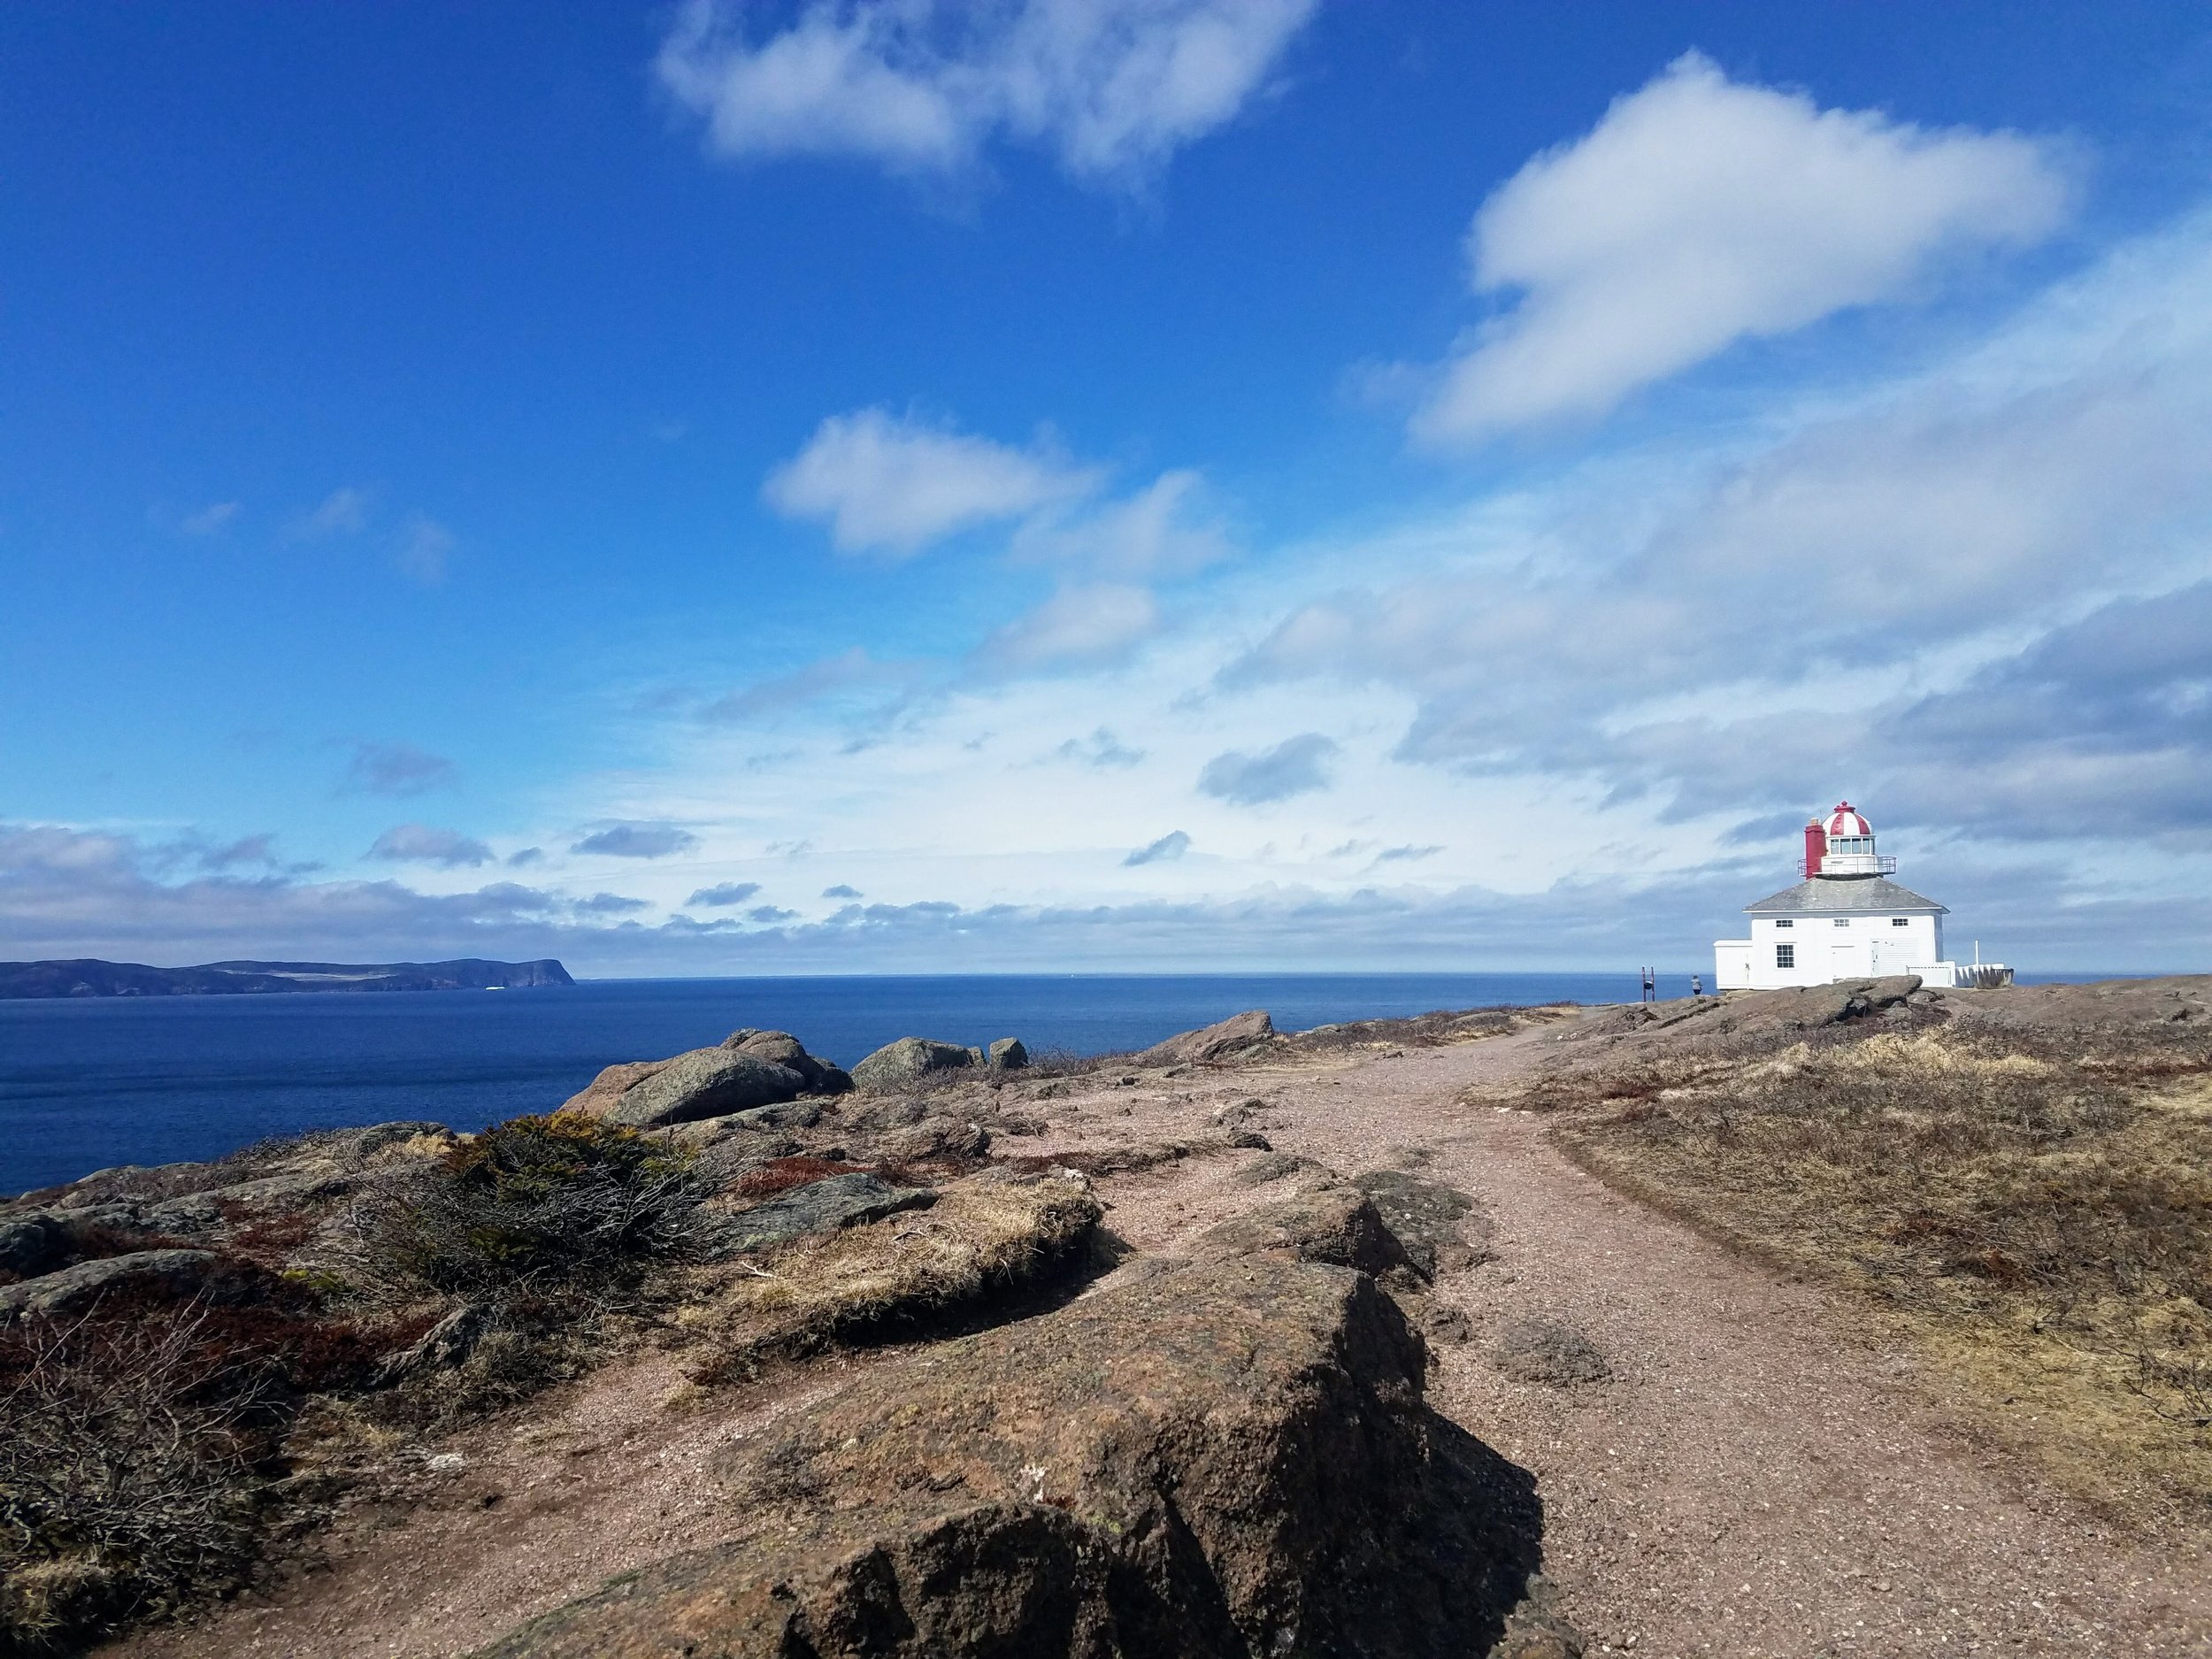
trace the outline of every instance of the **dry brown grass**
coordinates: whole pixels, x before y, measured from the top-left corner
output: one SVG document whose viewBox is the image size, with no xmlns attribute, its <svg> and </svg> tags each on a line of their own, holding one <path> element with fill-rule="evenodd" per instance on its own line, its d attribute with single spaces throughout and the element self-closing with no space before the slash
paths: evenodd
<svg viewBox="0 0 2212 1659">
<path fill-rule="evenodd" d="M 833 1340 L 907 1333 L 991 1295 L 1019 1290 L 1049 1277 L 1088 1244 L 1102 1210 L 1085 1181 L 1070 1179 L 1010 1179 L 987 1176 L 945 1187 L 933 1206 L 838 1233 L 802 1240 L 764 1259 L 716 1270 L 727 1279 L 718 1294 L 685 1307 L 675 1323 L 709 1349 L 693 1370 L 699 1381 L 719 1382 L 749 1377 L 769 1356 L 803 1354 Z"/>
<path fill-rule="evenodd" d="M 1663 1049 L 1537 1083 L 1522 1102 L 1564 1112 L 1558 1136 L 1577 1160 L 1613 1183 L 1788 1266 L 1845 1283 L 1879 1303 L 1968 1385 L 1998 1434 L 2041 1458 L 2078 1488 L 2139 1519 L 2212 1522 L 2212 1057 L 2200 1036 L 1970 1032 L 1951 1029 L 1834 1033 L 1786 1048 Z"/>
</svg>

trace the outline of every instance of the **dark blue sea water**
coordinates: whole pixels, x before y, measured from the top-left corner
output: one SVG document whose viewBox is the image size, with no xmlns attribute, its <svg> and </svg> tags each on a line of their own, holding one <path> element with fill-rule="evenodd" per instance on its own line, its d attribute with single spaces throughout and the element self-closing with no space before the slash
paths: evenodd
<svg viewBox="0 0 2212 1659">
<path fill-rule="evenodd" d="M 790 1030 L 813 1051 L 847 1065 L 888 1041 L 912 1033 L 975 1044 L 1014 1034 L 1033 1048 L 1057 1047 L 1091 1053 L 1133 1049 L 1251 1007 L 1268 1008 L 1280 1028 L 1497 1003 L 1634 1001 L 1640 987 L 1631 974 L 1409 974 L 1406 975 L 853 977 L 589 981 L 568 988 L 485 993 L 320 994 L 0 1002 L 0 1194 L 72 1179 L 99 1167 L 209 1158 L 271 1134 L 403 1118 L 433 1119 L 463 1129 L 558 1104 L 606 1064 L 714 1044 L 739 1025 Z M 1662 994 L 1686 995 L 1688 976 L 1668 975 Z"/>
</svg>

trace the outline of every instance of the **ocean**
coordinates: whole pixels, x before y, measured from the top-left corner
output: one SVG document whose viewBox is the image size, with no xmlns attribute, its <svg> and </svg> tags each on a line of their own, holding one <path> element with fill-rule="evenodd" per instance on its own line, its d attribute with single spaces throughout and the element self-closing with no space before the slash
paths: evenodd
<svg viewBox="0 0 2212 1659">
<path fill-rule="evenodd" d="M 812 1051 L 848 1066 L 881 1044 L 909 1034 L 978 1044 L 1012 1034 L 1033 1049 L 1126 1051 L 1249 1008 L 1269 1009 L 1279 1028 L 1503 1003 L 1632 1002 L 1640 992 L 1632 974 L 1485 974 L 833 977 L 581 981 L 572 987 L 495 992 L 261 995 L 0 1002 L 0 1194 L 71 1180 L 100 1167 L 211 1158 L 270 1135 L 397 1119 L 432 1119 L 462 1130 L 556 1106 L 610 1063 L 667 1056 L 718 1042 L 740 1025 L 790 1030 Z M 1687 974 L 1663 976 L 1662 995 L 1687 995 Z"/>
</svg>

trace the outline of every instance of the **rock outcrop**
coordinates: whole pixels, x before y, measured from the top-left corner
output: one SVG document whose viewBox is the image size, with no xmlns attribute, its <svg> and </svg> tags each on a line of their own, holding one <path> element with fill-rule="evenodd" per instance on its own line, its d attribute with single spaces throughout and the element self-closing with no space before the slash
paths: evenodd
<svg viewBox="0 0 2212 1659">
<path fill-rule="evenodd" d="M 885 1093 L 912 1087 L 934 1074 L 972 1069 L 979 1064 L 982 1056 L 972 1048 L 918 1037 L 907 1037 L 894 1041 L 868 1055 L 850 1069 L 853 1086 L 864 1092 Z"/>
<path fill-rule="evenodd" d="M 584 1089 L 568 1098 L 558 1110 L 602 1116 L 611 1110 L 629 1088 L 662 1071 L 672 1062 L 665 1060 L 619 1063 L 605 1066 Z"/>
<path fill-rule="evenodd" d="M 559 1110 L 579 1111 L 638 1126 L 654 1126 L 714 1117 L 792 1100 L 801 1094 L 833 1094 L 850 1090 L 853 1081 L 840 1067 L 810 1054 L 788 1033 L 741 1028 L 716 1048 L 695 1050 L 668 1059 L 615 1064 L 603 1068 L 584 1089 L 568 1098 Z"/>
<path fill-rule="evenodd" d="M 486 1659 L 642 1659 L 649 1655 L 1417 1655 L 1485 1652 L 1498 1637 L 1533 1567 L 1536 1512 L 1527 1478 L 1424 1408 L 1425 1345 L 1367 1274 L 1263 1252 L 1185 1267 L 1080 1299 L 1054 1314 L 949 1343 L 918 1364 L 874 1369 L 751 1442 L 733 1442 L 717 1471 L 730 1483 L 732 1540 L 613 1579 L 598 1594 L 529 1623 L 486 1650 Z"/>
<path fill-rule="evenodd" d="M 721 1044 L 724 1048 L 751 1055 L 795 1071 L 805 1079 L 808 1093 L 839 1094 L 853 1088 L 852 1079 L 842 1069 L 810 1054 L 795 1036 L 787 1033 L 745 1028 L 734 1033 Z"/>
<path fill-rule="evenodd" d="M 937 1195 L 930 1189 L 895 1187 L 866 1171 L 829 1177 L 795 1188 L 732 1216 L 726 1224 L 720 1248 L 727 1255 L 750 1254 L 804 1236 L 839 1230 L 933 1203 Z"/>
<path fill-rule="evenodd" d="M 205 1282 L 217 1268 L 215 1255 L 197 1249 L 160 1248 L 88 1260 L 14 1285 L 0 1286 L 0 1325 L 27 1315 L 57 1315 L 78 1312 L 109 1293 L 127 1289 L 157 1288 L 169 1293 L 188 1292 Z"/>
<path fill-rule="evenodd" d="M 1030 1057 L 1025 1046 L 1018 1038 L 1006 1037 L 993 1041 L 987 1048 L 987 1064 L 993 1069 L 1004 1071 L 1026 1068 Z"/>
<path fill-rule="evenodd" d="M 613 1123 L 642 1128 L 678 1124 L 792 1101 L 806 1089 L 806 1079 L 792 1068 L 738 1050 L 718 1048 L 694 1050 L 667 1062 L 599 1108 L 596 1114 Z"/>
<path fill-rule="evenodd" d="M 1219 1064 L 1248 1056 L 1267 1048 L 1278 1036 L 1267 1011 L 1256 1010 L 1241 1013 L 1211 1025 L 1174 1036 L 1140 1053 L 1135 1058 L 1140 1064 L 1159 1066 Z"/>
</svg>

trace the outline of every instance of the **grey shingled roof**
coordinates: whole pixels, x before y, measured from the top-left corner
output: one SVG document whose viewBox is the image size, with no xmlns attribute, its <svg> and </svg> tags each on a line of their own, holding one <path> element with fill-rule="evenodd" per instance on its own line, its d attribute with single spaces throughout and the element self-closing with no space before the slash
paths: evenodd
<svg viewBox="0 0 2212 1659">
<path fill-rule="evenodd" d="M 1947 908 L 1880 876 L 1813 878 L 1744 908 L 1747 914 L 1758 915 L 1837 912 L 1896 912 L 1948 913 Z"/>
</svg>

